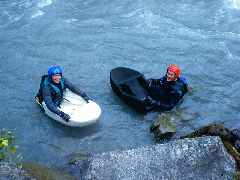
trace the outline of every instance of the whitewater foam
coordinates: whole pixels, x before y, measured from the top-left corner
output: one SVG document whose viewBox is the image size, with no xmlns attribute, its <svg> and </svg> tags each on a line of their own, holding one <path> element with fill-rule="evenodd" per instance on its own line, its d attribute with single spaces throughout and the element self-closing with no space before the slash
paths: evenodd
<svg viewBox="0 0 240 180">
<path fill-rule="evenodd" d="M 232 7 L 236 9 L 240 9 L 240 0 L 229 0 L 231 4 Z"/>
<path fill-rule="evenodd" d="M 54 2 L 51 0 L 42 0 L 38 2 L 38 6 L 39 8 L 43 8 L 52 4 Z"/>
<path fill-rule="evenodd" d="M 35 18 L 39 16 L 41 16 L 45 13 L 43 11 L 39 10 L 38 11 L 34 13 L 31 17 L 31 18 Z"/>
</svg>

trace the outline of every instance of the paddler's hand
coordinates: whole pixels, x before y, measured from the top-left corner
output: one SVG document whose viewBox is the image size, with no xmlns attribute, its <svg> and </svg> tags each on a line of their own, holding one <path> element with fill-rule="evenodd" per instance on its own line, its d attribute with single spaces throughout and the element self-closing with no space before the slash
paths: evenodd
<svg viewBox="0 0 240 180">
<path fill-rule="evenodd" d="M 153 83 L 153 79 L 149 79 L 147 80 L 148 86 L 149 87 L 151 87 Z"/>
<path fill-rule="evenodd" d="M 152 105 L 156 103 L 156 101 L 149 96 L 147 96 L 144 100 L 145 105 L 149 105 L 148 106 Z"/>
<path fill-rule="evenodd" d="M 63 112 L 61 112 L 60 115 L 60 117 L 66 121 L 66 122 L 70 122 L 69 121 L 71 117 L 67 114 Z"/>
<path fill-rule="evenodd" d="M 149 96 L 145 99 L 145 104 L 150 106 L 154 105 L 152 106 L 160 107 L 161 106 L 161 102 L 159 101 L 157 101 Z"/>
<path fill-rule="evenodd" d="M 83 97 L 86 102 L 89 103 L 90 98 L 87 96 L 85 96 Z"/>
</svg>

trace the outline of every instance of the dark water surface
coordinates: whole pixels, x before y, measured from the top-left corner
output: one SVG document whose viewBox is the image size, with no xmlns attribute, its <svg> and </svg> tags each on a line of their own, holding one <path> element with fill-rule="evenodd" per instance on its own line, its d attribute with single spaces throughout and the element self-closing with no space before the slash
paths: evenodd
<svg viewBox="0 0 240 180">
<path fill-rule="evenodd" d="M 0 111 L 0 127 L 13 130 L 18 138 L 19 150 L 23 155 L 25 159 L 38 161 L 50 165 L 62 164 L 62 157 L 74 152 L 85 151 L 94 153 L 119 149 L 127 149 L 155 143 L 149 131 L 150 124 L 157 117 L 153 112 L 145 116 L 138 114 L 123 103 L 113 93 L 109 84 L 109 71 L 116 66 L 125 66 L 133 68 L 143 73 L 148 77 L 159 77 L 163 75 L 168 64 L 173 63 L 179 64 L 193 91 L 187 95 L 184 102 L 172 112 L 181 116 L 178 130 L 179 134 L 184 133 L 212 122 L 223 122 L 228 128 L 240 127 L 239 121 L 240 97 L 239 89 L 240 85 L 240 2 L 225 0 L 199 0 L 173 0 L 167 1 L 148 0 L 144 1 L 116 0 L 10 0 L 0 0 L 0 98 L 1 102 Z M 58 64 L 64 68 L 64 75 L 100 104 L 102 108 L 102 115 L 99 123 L 93 126 L 84 128 L 70 128 L 62 126 L 45 116 L 34 103 L 33 98 L 38 89 L 41 75 L 46 72 L 49 66 Z"/>
</svg>

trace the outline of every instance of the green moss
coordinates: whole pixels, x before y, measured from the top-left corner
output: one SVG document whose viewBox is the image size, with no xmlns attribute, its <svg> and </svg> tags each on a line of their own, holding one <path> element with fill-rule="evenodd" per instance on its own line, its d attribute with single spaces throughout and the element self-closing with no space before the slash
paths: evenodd
<svg viewBox="0 0 240 180">
<path fill-rule="evenodd" d="M 192 138 L 204 136 L 219 136 L 221 139 L 225 147 L 228 152 L 235 160 L 237 165 L 234 179 L 239 180 L 240 180 L 240 153 L 235 147 L 234 141 L 235 142 L 231 134 L 231 131 L 223 126 L 222 124 L 210 124 L 210 125 L 203 127 L 185 136 L 181 137 L 182 138 Z"/>
<path fill-rule="evenodd" d="M 5 130 L 0 130 L 0 160 L 8 160 L 13 157 L 11 156 L 15 154 L 16 154 L 17 148 L 15 144 L 15 138 L 13 134 L 12 133 L 12 132 Z"/>
<path fill-rule="evenodd" d="M 69 158 L 68 164 L 69 163 L 70 164 L 74 164 L 78 162 L 79 161 L 84 161 L 88 159 L 89 158 L 89 154 L 88 153 L 80 152 L 79 153 L 75 153 L 70 155 Z"/>
<path fill-rule="evenodd" d="M 228 152 L 235 160 L 237 164 L 237 170 L 240 170 L 240 154 L 234 146 L 235 145 L 233 145 L 229 142 L 225 140 L 222 140 L 224 145 Z"/>
<path fill-rule="evenodd" d="M 150 131 L 154 133 L 154 137 L 156 141 L 157 142 L 163 140 L 170 139 L 176 132 L 176 128 L 175 124 L 170 121 L 172 121 L 171 118 L 172 117 L 170 113 L 163 113 L 159 114 L 157 119 L 154 121 L 150 127 Z"/>
<path fill-rule="evenodd" d="M 233 180 L 240 180 L 240 171 L 236 171 L 236 173 L 234 175 Z"/>
<path fill-rule="evenodd" d="M 47 167 L 33 162 L 25 162 L 23 163 L 22 164 L 22 169 L 26 171 L 27 174 L 34 178 L 44 180 L 75 180 L 75 178 L 67 173 L 67 172 L 54 169 L 50 168 Z"/>
</svg>

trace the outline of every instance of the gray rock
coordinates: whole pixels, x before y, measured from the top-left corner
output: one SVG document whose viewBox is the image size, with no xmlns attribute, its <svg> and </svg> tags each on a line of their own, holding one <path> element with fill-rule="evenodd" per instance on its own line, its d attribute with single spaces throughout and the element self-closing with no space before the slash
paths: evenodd
<svg viewBox="0 0 240 180">
<path fill-rule="evenodd" d="M 12 179 L 17 180 L 30 180 L 31 178 L 23 174 L 25 173 L 21 170 L 21 169 L 17 167 L 15 163 L 13 163 L 6 161 L 0 161 L 0 180 L 8 180 Z"/>
<path fill-rule="evenodd" d="M 151 180 L 168 179 L 187 180 L 191 179 L 198 180 L 216 179 L 227 180 L 232 179 L 235 171 L 235 162 L 231 156 L 226 151 L 219 137 L 200 137 L 202 138 L 190 139 L 186 139 L 174 141 L 164 144 L 160 144 L 131 150 L 110 152 L 94 155 L 89 160 L 90 163 L 84 179 L 99 180 Z"/>
<path fill-rule="evenodd" d="M 170 139 L 176 132 L 176 128 L 175 124 L 171 122 L 171 114 L 169 113 L 162 113 L 158 115 L 158 117 L 153 123 L 150 128 L 150 131 L 154 133 L 154 137 L 156 141 L 162 141 L 160 140 Z"/>
<path fill-rule="evenodd" d="M 62 170 L 52 169 L 54 168 L 49 168 L 46 166 L 33 162 L 23 162 L 22 164 L 22 168 L 29 176 L 34 178 L 38 180 L 74 180 L 77 179 L 66 172 Z"/>
</svg>

